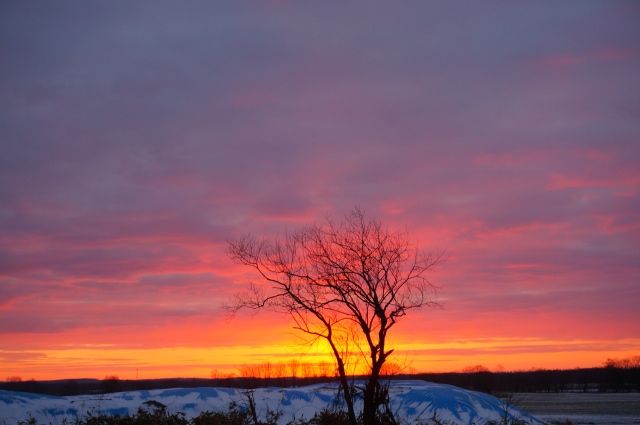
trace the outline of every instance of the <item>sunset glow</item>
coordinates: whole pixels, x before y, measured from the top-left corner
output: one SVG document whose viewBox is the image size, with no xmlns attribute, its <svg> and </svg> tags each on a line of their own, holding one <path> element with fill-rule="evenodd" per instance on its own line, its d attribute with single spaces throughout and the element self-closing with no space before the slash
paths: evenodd
<svg viewBox="0 0 640 425">
<path fill-rule="evenodd" d="M 391 358 L 409 372 L 458 371 L 478 364 L 497 371 L 601 366 L 606 359 L 640 355 L 640 2 L 534 2 L 507 5 L 470 2 L 463 8 L 449 4 L 361 5 L 332 2 L 313 5 L 279 2 L 184 5 L 142 1 L 134 3 L 10 2 L 0 6 L 0 111 L 0 380 L 16 375 L 23 379 L 205 377 L 240 373 L 246 365 L 332 362 L 328 347 L 305 340 L 284 315 L 268 312 L 230 314 L 223 306 L 258 276 L 228 259 L 227 241 L 248 233 L 269 239 L 329 217 L 341 217 L 356 205 L 395 229 L 402 230 L 424 251 L 445 250 L 448 259 L 431 274 L 441 307 L 410 312 L 389 335 L 396 350 Z"/>
</svg>

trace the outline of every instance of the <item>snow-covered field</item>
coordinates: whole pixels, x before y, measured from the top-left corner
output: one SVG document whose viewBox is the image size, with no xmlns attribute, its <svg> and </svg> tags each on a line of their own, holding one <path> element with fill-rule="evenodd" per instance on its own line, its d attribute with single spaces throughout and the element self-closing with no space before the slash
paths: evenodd
<svg viewBox="0 0 640 425">
<path fill-rule="evenodd" d="M 32 417 L 43 423 L 61 423 L 63 419 L 71 420 L 85 417 L 88 413 L 118 415 L 133 414 L 147 401 L 154 400 L 167 406 L 170 412 L 183 412 L 188 418 L 196 416 L 205 411 L 226 411 L 232 402 L 246 404 L 246 390 L 227 388 L 177 388 L 158 390 L 122 392 L 102 395 L 91 395 L 58 397 L 27 393 L 0 391 L 0 424 L 11 424 Z M 451 424 L 480 424 L 503 419 L 506 413 L 512 418 L 521 419 L 533 425 L 543 423 L 532 416 L 506 405 L 500 400 L 487 394 L 465 390 L 454 386 L 417 381 L 397 381 L 392 383 L 390 388 L 392 408 L 398 417 L 410 423 L 427 420 L 434 417 Z M 309 386 L 293 388 L 261 388 L 254 391 L 258 414 L 265 416 L 268 410 L 283 412 L 280 423 L 284 424 L 296 418 L 310 418 L 317 412 L 335 403 L 337 386 L 333 384 L 318 384 Z"/>
</svg>

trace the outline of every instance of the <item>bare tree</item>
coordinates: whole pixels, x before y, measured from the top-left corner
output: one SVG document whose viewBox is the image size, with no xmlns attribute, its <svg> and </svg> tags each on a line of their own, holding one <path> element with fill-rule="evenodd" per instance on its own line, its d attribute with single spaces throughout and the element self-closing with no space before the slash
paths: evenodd
<svg viewBox="0 0 640 425">
<path fill-rule="evenodd" d="M 425 254 L 410 244 L 406 234 L 392 231 L 378 221 L 367 218 L 362 210 L 355 208 L 342 222 L 328 220 L 277 240 L 261 240 L 254 237 L 246 237 L 229 244 L 229 254 L 236 262 L 254 268 L 262 279 L 261 284 L 251 284 L 249 291 L 237 297 L 232 306 L 234 310 L 245 308 L 257 309 L 266 308 L 288 313 L 293 320 L 295 329 L 313 337 L 326 341 L 335 359 L 341 387 L 350 420 L 353 425 L 358 423 L 354 405 L 355 391 L 362 391 L 363 405 L 361 420 L 366 425 L 379 424 L 381 404 L 387 399 L 380 378 L 383 366 L 394 350 L 386 345 L 388 334 L 395 324 L 411 310 L 436 305 L 432 298 L 434 288 L 425 275 L 441 261 L 442 255 Z M 354 353 L 366 361 L 368 370 L 363 389 L 350 385 L 347 365 L 348 357 Z"/>
</svg>

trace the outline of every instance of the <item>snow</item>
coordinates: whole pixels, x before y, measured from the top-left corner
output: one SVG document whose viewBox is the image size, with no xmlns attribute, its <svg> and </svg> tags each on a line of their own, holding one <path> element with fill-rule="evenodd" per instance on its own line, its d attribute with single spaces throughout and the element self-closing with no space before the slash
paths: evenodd
<svg viewBox="0 0 640 425">
<path fill-rule="evenodd" d="M 0 417 L 7 425 L 33 417 L 39 422 L 50 423 L 60 423 L 64 420 L 83 418 L 88 414 L 101 414 L 120 415 L 133 414 L 146 402 L 153 400 L 166 405 L 169 412 L 183 412 L 187 418 L 197 416 L 204 411 L 226 411 L 233 402 L 245 407 L 247 402 L 246 390 L 231 388 L 181 388 L 113 393 L 109 394 L 60 397 L 36 394 L 6 391 L 0 391 Z M 428 420 L 434 417 L 451 425 L 476 424 L 502 420 L 507 412 L 509 418 L 523 420 L 532 425 L 544 423 L 528 414 L 505 404 L 500 400 L 487 394 L 465 390 L 454 386 L 418 381 L 391 381 L 390 386 L 391 406 L 394 413 L 408 423 Z M 253 390 L 258 415 L 264 418 L 269 410 L 283 412 L 278 423 L 285 424 L 295 419 L 310 418 L 317 412 L 336 404 L 337 384 L 332 383 L 293 388 L 261 388 Z"/>
</svg>

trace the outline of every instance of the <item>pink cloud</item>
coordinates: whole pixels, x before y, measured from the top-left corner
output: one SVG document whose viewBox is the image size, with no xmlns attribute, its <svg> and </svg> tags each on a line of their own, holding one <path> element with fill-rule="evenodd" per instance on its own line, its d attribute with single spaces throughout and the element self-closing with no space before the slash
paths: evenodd
<svg viewBox="0 0 640 425">
<path fill-rule="evenodd" d="M 607 176 L 599 177 L 587 177 L 583 178 L 577 177 L 572 177 L 559 174 L 553 174 L 550 178 L 549 182 L 546 187 L 551 190 L 578 189 L 601 188 L 610 188 L 614 189 L 619 188 L 637 189 L 640 185 L 640 174 L 626 173 L 623 175 L 613 177 Z"/>
<path fill-rule="evenodd" d="M 572 68 L 584 64 L 591 64 L 601 62 L 614 62 L 631 60 L 640 56 L 640 50 L 633 48 L 602 48 L 580 53 L 564 53 L 549 55 L 541 59 L 540 62 L 545 68 L 552 70 L 556 70 Z"/>
</svg>

